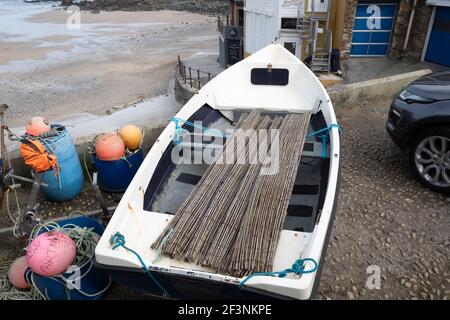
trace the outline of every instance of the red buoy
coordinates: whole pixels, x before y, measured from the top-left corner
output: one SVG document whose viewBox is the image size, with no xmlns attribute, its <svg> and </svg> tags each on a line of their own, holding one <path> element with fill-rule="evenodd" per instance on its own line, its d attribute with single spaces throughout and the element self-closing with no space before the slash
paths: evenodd
<svg viewBox="0 0 450 320">
<path fill-rule="evenodd" d="M 27 257 L 26 256 L 22 256 L 14 261 L 10 267 L 8 273 L 8 279 L 11 284 L 15 287 L 19 289 L 25 289 L 30 288 L 30 286 L 27 282 L 25 278 L 25 272 L 28 267 Z"/>
<path fill-rule="evenodd" d="M 107 133 L 103 134 L 96 138 L 95 143 L 95 149 L 97 157 L 101 160 L 107 161 L 111 161 L 118 160 L 124 156 L 125 152 L 125 146 L 123 141 L 117 134 L 113 133 Z"/>
</svg>

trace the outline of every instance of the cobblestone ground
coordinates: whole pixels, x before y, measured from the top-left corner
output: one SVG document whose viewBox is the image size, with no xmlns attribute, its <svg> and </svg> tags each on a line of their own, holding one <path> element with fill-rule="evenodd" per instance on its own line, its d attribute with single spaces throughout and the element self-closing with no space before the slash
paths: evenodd
<svg viewBox="0 0 450 320">
<path fill-rule="evenodd" d="M 436 193 L 421 186 L 414 178 L 408 166 L 405 152 L 397 148 L 391 141 L 385 129 L 385 124 L 389 102 L 382 103 L 369 103 L 350 108 L 343 108 L 337 111 L 338 119 L 343 129 L 342 146 L 341 188 L 337 216 L 334 225 L 322 275 L 318 298 L 327 299 L 447 299 L 450 295 L 450 237 L 450 198 Z M 381 273 L 381 289 L 370 289 L 365 285 L 370 275 L 367 272 L 368 266 L 379 266 Z"/>
<path fill-rule="evenodd" d="M 447 299 L 450 295 L 450 264 L 449 260 L 450 244 L 450 198 L 431 191 L 421 186 L 414 178 L 408 168 L 405 153 L 397 148 L 388 137 L 384 126 L 389 102 L 378 102 L 343 108 L 336 111 L 343 130 L 342 149 L 341 188 L 337 215 L 327 253 L 318 294 L 318 299 Z M 91 192 L 87 186 L 85 192 L 77 199 L 65 204 L 53 204 L 44 201 L 40 210 L 47 213 L 47 217 L 55 217 L 77 210 L 90 211 L 98 208 Z M 23 254 L 24 242 L 0 239 L 0 260 L 8 260 Z M 150 299 L 151 297 L 130 289 L 116 285 L 105 298 L 110 299 Z M 370 265 L 379 267 L 381 289 L 369 289 L 366 285 L 369 275 L 366 271 Z M 121 195 L 107 195 L 108 205 L 116 205 Z M 3 211 L 0 220 L 1 227 L 9 224 Z"/>
</svg>

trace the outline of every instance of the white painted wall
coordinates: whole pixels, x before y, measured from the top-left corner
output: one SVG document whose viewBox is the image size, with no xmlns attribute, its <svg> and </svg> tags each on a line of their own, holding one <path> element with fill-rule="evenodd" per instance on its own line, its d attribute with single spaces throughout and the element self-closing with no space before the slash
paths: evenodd
<svg viewBox="0 0 450 320">
<path fill-rule="evenodd" d="M 317 12 L 328 12 L 328 1 L 330 0 L 307 0 L 308 2 L 308 8 L 307 6 L 308 12 L 311 12 L 312 8 L 312 4 L 314 1 L 314 11 Z"/>
<path fill-rule="evenodd" d="M 441 6 L 450 7 L 450 0 L 427 0 L 426 3 L 426 4 L 436 6 Z"/>
<path fill-rule="evenodd" d="M 245 15 L 245 52 L 252 54 L 258 51 L 274 41 L 278 34 L 279 26 L 279 0 L 247 0 L 244 7 Z"/>
<path fill-rule="evenodd" d="M 277 37 L 280 40 L 276 42 L 283 45 L 284 41 L 296 41 L 299 48 L 301 47 L 301 40 L 296 32 L 286 31 L 280 31 L 281 27 L 281 17 L 292 18 L 297 18 L 299 7 L 301 12 L 305 12 L 305 9 L 311 11 L 311 2 L 315 1 L 315 12 L 327 12 L 328 8 L 328 0 L 247 0 L 245 3 L 245 51 L 250 54 L 254 53 L 273 42 Z"/>
<path fill-rule="evenodd" d="M 305 2 L 307 0 L 279 0 L 280 9 L 280 17 L 297 17 L 299 5 L 301 11 L 304 12 L 304 8 Z M 281 19 L 280 19 L 280 23 L 281 23 Z"/>
</svg>

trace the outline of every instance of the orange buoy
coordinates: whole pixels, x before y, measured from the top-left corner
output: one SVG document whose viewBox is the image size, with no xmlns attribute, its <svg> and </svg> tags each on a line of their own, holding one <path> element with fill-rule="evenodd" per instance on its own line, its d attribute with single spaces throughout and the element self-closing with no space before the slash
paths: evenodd
<svg viewBox="0 0 450 320">
<path fill-rule="evenodd" d="M 27 257 L 26 256 L 22 256 L 14 261 L 10 267 L 8 273 L 8 279 L 11 284 L 15 287 L 19 289 L 25 289 L 30 288 L 30 286 L 27 282 L 25 278 L 25 272 L 28 267 Z"/>
<path fill-rule="evenodd" d="M 96 138 L 95 143 L 95 149 L 97 157 L 101 160 L 107 161 L 111 161 L 118 160 L 124 156 L 125 152 L 125 146 L 123 141 L 117 134 L 113 133 L 105 133 Z"/>
<path fill-rule="evenodd" d="M 140 146 L 143 136 L 142 130 L 138 127 L 134 125 L 126 125 L 119 130 L 119 135 L 123 141 L 126 148 L 127 148 L 131 151 L 137 150 Z"/>
<path fill-rule="evenodd" d="M 32 117 L 28 122 L 26 126 L 26 133 L 33 136 L 38 136 L 49 131 L 50 131 L 50 124 L 47 120 L 42 117 L 35 116 L 37 117 Z"/>
</svg>

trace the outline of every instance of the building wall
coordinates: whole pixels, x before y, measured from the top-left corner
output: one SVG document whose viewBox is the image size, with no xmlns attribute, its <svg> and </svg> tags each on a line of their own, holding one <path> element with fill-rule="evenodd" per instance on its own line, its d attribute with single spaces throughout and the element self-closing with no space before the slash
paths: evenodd
<svg viewBox="0 0 450 320">
<path fill-rule="evenodd" d="M 433 6 L 426 5 L 426 0 L 419 0 L 417 6 L 414 18 L 408 45 L 406 52 L 402 52 L 406 36 L 407 28 L 412 8 L 413 0 L 398 0 L 397 12 L 391 37 L 391 42 L 388 57 L 393 58 L 397 58 L 404 56 L 416 61 L 420 61 L 424 46 L 431 16 L 432 16 Z M 355 12 L 356 8 L 357 0 L 345 0 L 344 21 L 344 26 L 340 43 L 341 54 L 343 58 L 348 58 L 350 53 Z"/>
<path fill-rule="evenodd" d="M 341 41 L 340 51 L 341 49 L 341 55 L 344 59 L 349 57 L 351 46 L 352 40 L 352 36 L 354 24 L 354 16 L 355 16 L 357 0 L 345 0 L 344 17 L 344 23 Z"/>
<path fill-rule="evenodd" d="M 332 47 L 341 50 L 341 44 L 344 31 L 344 26 L 345 10 L 346 0 L 335 0 L 331 2 L 329 18 L 329 28 L 333 35 L 333 43 Z"/>
<path fill-rule="evenodd" d="M 300 11 L 304 12 L 304 4 L 305 0 L 281 0 L 279 1 L 280 9 L 279 8 L 280 16 L 280 27 L 281 25 L 281 17 L 297 17 L 298 13 L 298 9 L 300 5 Z"/>
<path fill-rule="evenodd" d="M 252 54 L 263 48 L 274 41 L 278 34 L 279 6 L 279 0 L 246 0 L 244 9 L 245 13 L 245 55 Z"/>
<path fill-rule="evenodd" d="M 421 59 L 422 54 L 431 17 L 432 16 L 433 6 L 426 5 L 426 0 L 419 0 L 417 4 L 408 45 L 406 52 L 402 52 L 406 36 L 410 16 L 412 8 L 413 0 L 401 0 L 399 4 L 397 16 L 392 35 L 389 57 L 393 58 L 397 58 L 404 56 L 416 61 Z"/>
</svg>

